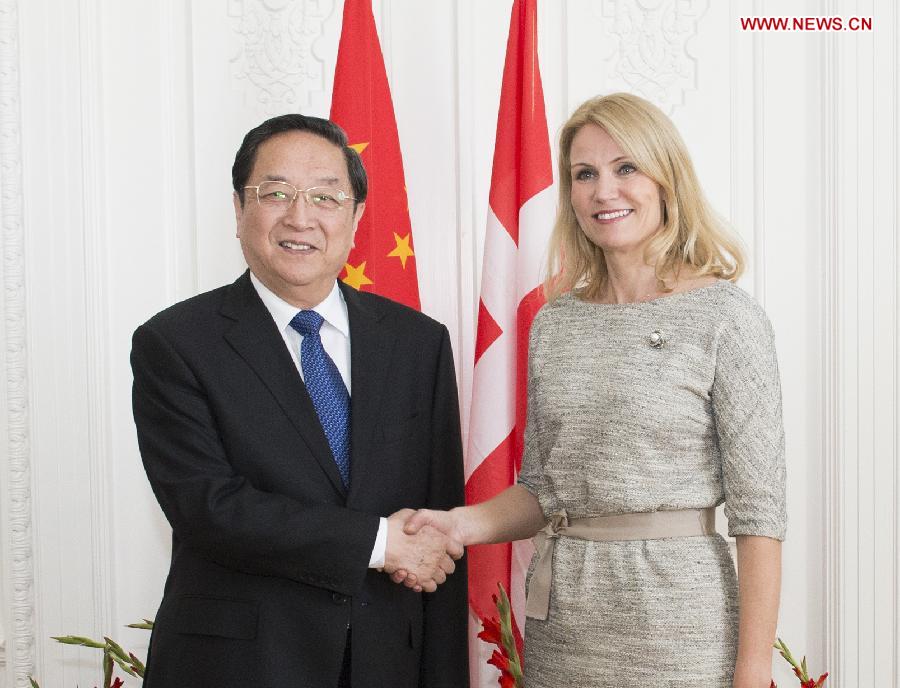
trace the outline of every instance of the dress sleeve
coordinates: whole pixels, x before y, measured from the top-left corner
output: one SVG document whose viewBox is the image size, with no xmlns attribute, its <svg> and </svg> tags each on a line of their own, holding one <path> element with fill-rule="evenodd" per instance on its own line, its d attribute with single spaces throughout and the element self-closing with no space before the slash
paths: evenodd
<svg viewBox="0 0 900 688">
<path fill-rule="evenodd" d="M 784 540 L 786 527 L 785 481 L 785 458 L 781 395 L 778 367 L 771 324 L 761 308 L 754 302 L 750 308 L 743 309 L 724 325 L 718 335 L 716 369 L 711 396 L 722 466 L 725 497 L 725 513 L 729 523 L 729 536 L 748 535 L 766 536 L 779 540 Z"/>
<path fill-rule="evenodd" d="M 522 485 L 538 499 L 544 514 L 548 518 L 558 511 L 558 505 L 549 487 L 543 468 L 541 437 L 539 428 L 540 382 L 538 372 L 540 368 L 540 324 L 537 316 L 530 331 L 528 356 L 526 425 L 524 433 L 522 465 L 517 484 Z"/>
</svg>

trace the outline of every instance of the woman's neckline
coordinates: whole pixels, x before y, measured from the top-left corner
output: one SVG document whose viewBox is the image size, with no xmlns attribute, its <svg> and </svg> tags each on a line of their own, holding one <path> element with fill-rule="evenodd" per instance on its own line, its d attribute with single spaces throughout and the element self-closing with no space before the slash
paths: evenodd
<svg viewBox="0 0 900 688">
<path fill-rule="evenodd" d="M 643 301 L 634 301 L 618 303 L 604 303 L 586 300 L 582 298 L 574 292 L 570 292 L 571 296 L 574 301 L 588 306 L 594 306 L 604 308 L 633 308 L 648 305 L 657 304 L 707 291 L 731 284 L 728 280 L 719 279 L 714 282 L 687 290 L 663 295 Z"/>
</svg>

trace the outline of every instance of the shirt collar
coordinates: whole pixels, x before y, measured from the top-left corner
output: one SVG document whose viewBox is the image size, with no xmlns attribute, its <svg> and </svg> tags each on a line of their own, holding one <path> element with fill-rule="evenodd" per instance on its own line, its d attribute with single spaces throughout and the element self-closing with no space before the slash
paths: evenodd
<svg viewBox="0 0 900 688">
<path fill-rule="evenodd" d="M 256 290 L 280 331 L 284 331 L 290 327 L 290 322 L 300 309 L 286 302 L 265 286 L 251 270 L 250 277 L 251 281 Z M 326 298 L 312 309 L 321 315 L 327 323 L 335 328 L 345 336 L 349 338 L 349 321 L 346 303 L 336 281 L 334 285 Z"/>
</svg>

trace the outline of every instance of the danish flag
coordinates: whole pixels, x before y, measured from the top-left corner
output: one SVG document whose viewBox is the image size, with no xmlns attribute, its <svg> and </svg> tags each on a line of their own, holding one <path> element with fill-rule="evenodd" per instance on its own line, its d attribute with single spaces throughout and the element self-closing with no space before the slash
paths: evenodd
<svg viewBox="0 0 900 688">
<path fill-rule="evenodd" d="M 538 64 L 536 0 L 515 0 L 512 10 L 501 91 L 491 183 L 476 337 L 473 391 L 466 458 L 466 503 L 484 502 L 514 483 L 521 466 L 526 406 L 528 333 L 536 311 L 543 305 L 542 270 L 554 217 L 553 176 L 541 78 Z M 496 683 L 497 671 L 486 664 L 490 647 L 476 638 L 482 618 L 497 616 L 492 597 L 499 581 L 509 591 L 517 630 L 524 628 L 524 578 L 533 550 L 530 541 L 469 547 L 470 659 L 472 688 L 485 688 Z"/>
</svg>

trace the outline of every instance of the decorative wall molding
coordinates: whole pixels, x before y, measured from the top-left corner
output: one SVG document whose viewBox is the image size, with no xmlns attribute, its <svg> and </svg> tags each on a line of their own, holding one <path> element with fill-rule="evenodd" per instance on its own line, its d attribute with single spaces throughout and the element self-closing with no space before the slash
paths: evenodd
<svg viewBox="0 0 900 688">
<path fill-rule="evenodd" d="M 195 114 L 192 93 L 194 65 L 190 60 L 192 35 L 189 30 L 190 7 L 180 0 L 167 0 L 159 3 L 161 18 L 161 33 L 160 40 L 162 60 L 160 65 L 164 85 L 160 93 L 166 112 L 183 113 L 182 117 L 167 117 L 161 122 L 164 164 L 161 185 L 164 189 L 161 200 L 164 219 L 167 258 L 166 269 L 167 302 L 172 303 L 196 294 L 199 290 L 198 285 L 196 235 L 184 229 L 197 227 L 196 198 L 196 173 L 194 151 L 194 130 Z"/>
<path fill-rule="evenodd" d="M 753 120 L 752 124 L 753 138 L 753 234 L 753 292 L 756 299 L 765 307 L 766 303 L 766 268 L 765 203 L 766 196 L 764 184 L 765 176 L 765 94 L 764 82 L 765 76 L 765 52 L 762 34 L 755 34 L 752 38 L 752 102 Z M 761 0 L 754 0 L 754 13 L 762 14 Z"/>
<path fill-rule="evenodd" d="M 824 247 L 824 265 L 822 291 L 824 297 L 823 378 L 823 444 L 825 469 L 822 505 L 822 518 L 825 525 L 824 537 L 825 623 L 825 664 L 837 685 L 843 684 L 843 668 L 841 662 L 841 548 L 842 497 L 841 472 L 840 371 L 842 324 L 838 283 L 840 276 L 838 212 L 839 201 L 837 171 L 838 162 L 837 145 L 839 132 L 838 117 L 838 63 L 837 40 L 832 36 L 825 36 L 821 43 L 820 110 L 822 114 L 820 155 L 822 160 L 821 197 L 824 201 L 822 216 Z"/>
<path fill-rule="evenodd" d="M 732 32 L 729 39 L 729 67 L 730 167 L 729 216 L 731 224 L 743 237 L 746 245 L 752 246 L 751 269 L 742 279 L 742 283 L 765 308 L 765 237 L 764 208 L 765 110 L 757 103 L 765 97 L 763 83 L 765 66 L 762 42 L 753 38 L 749 40 L 737 32 Z M 735 3 L 729 3 L 728 21 L 731 26 L 736 26 L 741 10 Z"/>
<path fill-rule="evenodd" d="M 83 177 L 82 191 L 85 270 L 84 275 L 86 351 L 87 390 L 87 453 L 90 470 L 90 499 L 91 553 L 93 577 L 93 628 L 110 629 L 112 620 L 112 572 L 109 566 L 113 544 L 109 525 L 111 520 L 109 476 L 111 472 L 108 420 L 112 417 L 107 367 L 110 361 L 110 332 L 108 308 L 109 279 L 107 258 L 108 246 L 105 198 L 107 189 L 104 161 L 102 56 L 101 11 L 94 0 L 79 0 L 79 64 L 81 124 L 82 128 L 81 166 Z"/>
<path fill-rule="evenodd" d="M 688 51 L 688 41 L 697 35 L 699 21 L 708 9 L 708 0 L 605 0 L 594 6 L 594 11 L 603 21 L 605 35 L 615 38 L 616 45 L 605 58 L 610 70 L 610 76 L 619 81 L 629 90 L 654 102 L 670 114 L 682 103 L 686 92 L 697 88 L 697 61 Z"/>
<path fill-rule="evenodd" d="M 893 287 L 894 303 L 891 339 L 894 343 L 894 354 L 895 364 L 893 384 L 894 417 L 893 440 L 893 506 L 894 528 L 891 584 L 894 595 L 891 616 L 894 650 L 891 654 L 891 683 L 896 686 L 900 680 L 900 655 L 897 646 L 900 641 L 900 560 L 900 490 L 900 420 L 900 346 L 900 280 L 896 268 L 900 263 L 900 200 L 900 106 L 900 68 L 895 67 L 900 64 L 900 9 L 895 2 L 892 7 L 893 13 L 893 40 L 889 43 L 891 47 L 891 63 L 895 66 L 893 82 L 893 136 L 894 152 L 892 156 L 894 199 L 894 225 L 891 232 L 893 240 L 893 265 L 895 269 L 889 271 L 893 276 Z"/>
<path fill-rule="evenodd" d="M 474 359 L 475 317 L 469 304 L 477 302 L 479 279 L 478 223 L 484 221 L 478 214 L 475 201 L 477 192 L 474 171 L 474 148 L 476 119 L 474 81 L 476 71 L 474 32 L 470 30 L 475 21 L 475 13 L 469 3 L 457 3 L 454 8 L 455 19 L 455 92 L 456 100 L 454 136 L 457 142 L 457 156 L 455 162 L 457 197 L 459 276 L 457 288 L 459 295 L 457 315 L 459 327 L 454 349 L 457 353 L 463 439 L 463 446 L 467 448 L 473 377 L 472 367 L 466 363 Z"/>
<path fill-rule="evenodd" d="M 311 106 L 311 95 L 325 90 L 325 63 L 314 51 L 314 45 L 323 33 L 323 25 L 335 10 L 335 0 L 229 0 L 228 14 L 233 20 L 235 34 L 241 39 L 242 47 L 231 60 L 232 74 L 236 80 L 246 81 L 256 100 L 268 112 L 296 111 Z"/>
<path fill-rule="evenodd" d="M 29 414 L 24 242 L 22 186 L 21 104 L 19 72 L 18 0 L 0 0 L 0 196 L 2 203 L 4 315 L 6 371 L 7 435 L 5 484 L 7 491 L 3 496 L 5 531 L 4 556 L 6 564 L 4 586 L 8 598 L 7 661 L 15 688 L 25 688 L 34 666 L 35 645 L 34 572 L 32 529 L 31 463 L 29 429 Z"/>
</svg>

